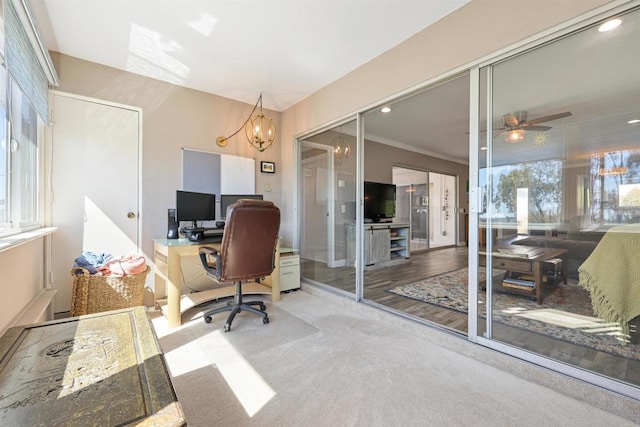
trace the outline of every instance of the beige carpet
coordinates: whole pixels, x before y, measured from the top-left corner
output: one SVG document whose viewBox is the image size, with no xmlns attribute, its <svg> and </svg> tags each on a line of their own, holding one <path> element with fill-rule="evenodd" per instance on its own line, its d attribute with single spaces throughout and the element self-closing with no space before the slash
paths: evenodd
<svg viewBox="0 0 640 427">
<path fill-rule="evenodd" d="M 470 343 L 465 340 L 316 289 L 283 295 L 281 302 L 266 304 L 272 323 L 263 326 L 260 318 L 249 313 L 237 315 L 230 333 L 221 332 L 227 314 L 218 314 L 209 326 L 196 317 L 179 328 L 167 331 L 165 319 L 153 312 L 154 323 L 181 403 L 190 426 L 393 426 L 455 425 L 520 426 L 561 425 L 566 426 L 635 425 L 627 419 L 637 415 L 637 404 L 602 390 Z M 580 396 L 588 402 L 573 399 L 567 395 Z"/>
</svg>

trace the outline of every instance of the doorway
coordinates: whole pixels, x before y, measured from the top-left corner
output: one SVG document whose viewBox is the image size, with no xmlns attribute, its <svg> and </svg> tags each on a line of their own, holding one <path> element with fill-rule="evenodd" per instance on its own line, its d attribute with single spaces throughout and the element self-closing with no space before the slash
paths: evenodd
<svg viewBox="0 0 640 427">
<path fill-rule="evenodd" d="M 412 253 L 434 248 L 455 245 L 456 227 L 456 222 L 453 214 L 456 197 L 456 177 L 439 173 L 423 171 L 408 167 L 392 166 L 393 184 L 397 186 L 396 197 L 396 221 L 410 224 L 411 235 L 410 242 L 410 248 Z"/>
</svg>

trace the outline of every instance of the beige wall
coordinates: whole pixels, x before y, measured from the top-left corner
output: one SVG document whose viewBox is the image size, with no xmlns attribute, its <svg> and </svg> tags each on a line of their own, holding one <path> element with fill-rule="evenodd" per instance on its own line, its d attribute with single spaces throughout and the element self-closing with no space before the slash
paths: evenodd
<svg viewBox="0 0 640 427">
<path fill-rule="evenodd" d="M 22 312 L 43 288 L 44 278 L 44 238 L 38 238 L 31 241 L 4 251 L 0 252 L 0 336 L 9 326 L 15 326 L 13 323 Z"/>
<path fill-rule="evenodd" d="M 283 195 L 293 194 L 293 139 L 297 135 L 358 111 L 364 107 L 376 103 L 445 73 L 484 57 L 611 1 L 603 0 L 474 0 L 411 38 L 307 98 L 282 114 L 282 161 L 283 165 L 282 184 Z M 291 201 L 283 199 L 283 233 L 291 237 L 295 231 L 292 227 L 295 213 Z"/>
<path fill-rule="evenodd" d="M 465 185 L 468 177 L 468 166 L 466 165 L 436 158 L 426 155 L 408 151 L 394 147 L 370 141 L 365 141 L 364 155 L 365 157 L 364 179 L 368 181 L 372 181 L 388 183 L 392 183 L 392 166 L 407 166 L 438 173 L 459 176 Z M 466 191 L 463 184 L 462 190 Z"/>
<path fill-rule="evenodd" d="M 230 140 L 225 148 L 218 147 L 215 141 L 217 136 L 227 136 L 236 131 L 251 113 L 253 106 L 202 92 L 184 88 L 54 52 L 50 52 L 60 80 L 58 90 L 141 108 L 143 112 L 142 207 L 142 249 L 146 255 L 152 257 L 152 239 L 165 237 L 167 230 L 167 209 L 175 207 L 175 190 L 180 189 L 182 172 L 181 163 L 181 149 L 185 147 L 240 156 L 256 158 L 256 192 L 264 192 L 265 198 L 279 204 L 281 198 L 280 179 L 280 141 L 262 154 L 250 147 L 242 131 Z M 260 161 L 274 161 L 276 165 L 276 174 L 264 174 L 259 171 Z M 280 127 L 280 114 L 266 109 L 265 113 Z M 270 184 L 271 192 L 264 191 L 265 184 Z"/>
</svg>

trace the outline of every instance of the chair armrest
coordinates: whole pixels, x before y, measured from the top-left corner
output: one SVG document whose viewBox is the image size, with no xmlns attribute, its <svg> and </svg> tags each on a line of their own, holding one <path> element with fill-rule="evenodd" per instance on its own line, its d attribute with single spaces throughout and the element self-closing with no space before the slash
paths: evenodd
<svg viewBox="0 0 640 427">
<path fill-rule="evenodd" d="M 199 248 L 199 253 L 204 253 L 208 255 L 217 255 L 218 253 L 216 249 L 212 247 L 208 247 L 204 246 Z"/>
<path fill-rule="evenodd" d="M 217 268 L 222 265 L 221 258 L 216 249 L 211 247 L 199 247 L 199 256 L 202 264 L 208 274 L 216 278 L 220 278 L 220 272 Z M 215 261 L 216 265 L 216 268 L 210 266 L 208 260 L 208 256 L 212 257 Z"/>
</svg>

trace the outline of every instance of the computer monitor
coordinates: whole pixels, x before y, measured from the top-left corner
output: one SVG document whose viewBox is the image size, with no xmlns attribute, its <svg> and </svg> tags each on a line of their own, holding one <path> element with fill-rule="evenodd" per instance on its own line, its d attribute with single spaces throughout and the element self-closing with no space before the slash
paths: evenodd
<svg viewBox="0 0 640 427">
<path fill-rule="evenodd" d="M 232 204 L 241 199 L 246 199 L 263 200 L 263 195 L 259 195 L 253 194 L 255 195 L 224 195 L 224 194 L 220 196 L 220 212 L 221 220 L 226 221 L 226 212 L 228 207 Z"/>
<path fill-rule="evenodd" d="M 177 221 L 193 221 L 193 228 L 197 228 L 197 221 L 215 221 L 215 206 L 216 196 L 212 194 L 177 190 L 176 195 L 176 199 Z"/>
</svg>

